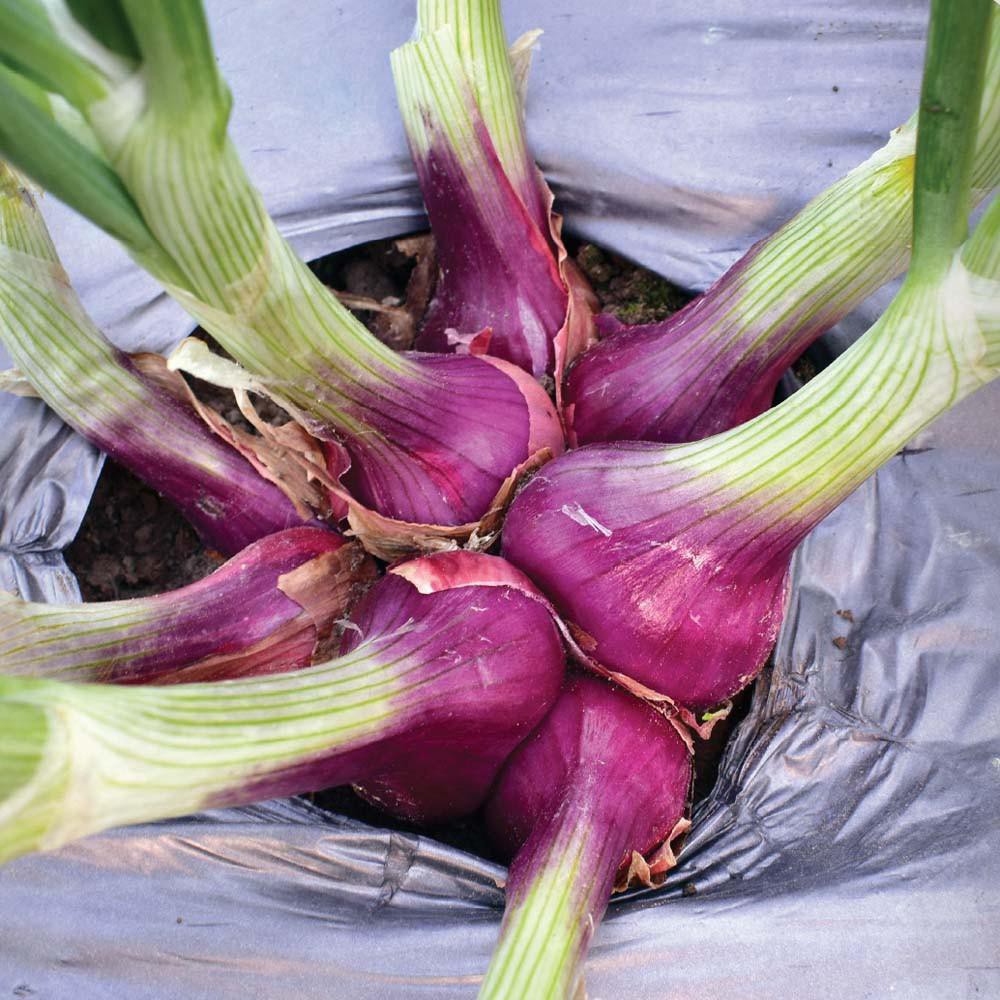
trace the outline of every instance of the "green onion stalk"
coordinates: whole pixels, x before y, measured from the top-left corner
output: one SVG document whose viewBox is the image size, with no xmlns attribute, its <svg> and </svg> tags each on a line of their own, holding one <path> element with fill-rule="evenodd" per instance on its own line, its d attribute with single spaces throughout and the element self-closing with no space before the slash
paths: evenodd
<svg viewBox="0 0 1000 1000">
<path fill-rule="evenodd" d="M 502 505 L 520 472 L 563 448 L 558 419 L 543 389 L 523 372 L 496 358 L 397 354 L 368 333 L 294 254 L 271 220 L 227 133 L 232 98 L 218 70 L 201 0 L 121 0 L 100 6 L 43 4 L 33 0 L 1 0 L 0 17 L 0 151 L 17 166 L 119 240 L 253 377 L 255 391 L 271 394 L 324 446 L 326 456 L 311 473 L 324 480 L 355 528 L 381 538 L 392 552 L 420 546 L 442 535 L 466 537 Z M 51 112 L 52 95 L 77 113 L 71 128 Z"/>
<path fill-rule="evenodd" d="M 302 526 L 272 534 L 252 544 L 204 578 L 179 589 L 144 598 L 63 605 L 25 601 L 0 591 L 0 675 L 121 684 L 168 684 L 283 672 L 305 667 L 328 654 L 335 627 L 375 574 L 374 564 L 357 543 L 328 530 Z"/>
<path fill-rule="evenodd" d="M 771 407 L 779 379 L 811 343 L 907 266 L 912 232 L 914 154 L 917 141 L 916 114 L 873 155 L 811 201 L 776 232 L 754 245 L 705 293 L 660 323 L 623 327 L 610 316 L 597 317 L 604 339 L 571 369 L 563 389 L 564 412 L 571 444 L 584 444 L 630 439 L 671 443 L 697 440 L 741 424 Z M 981 202 L 1000 181 L 1000 7 L 994 5 L 987 28 L 988 52 L 972 171 L 972 201 Z"/>
<path fill-rule="evenodd" d="M 592 938 L 604 914 L 614 888 L 622 889 L 634 881 L 657 886 L 674 863 L 679 839 L 686 831 L 692 771 L 689 743 L 666 717 L 649 705 L 604 680 L 588 676 L 570 676 L 547 716 L 504 765 L 484 809 L 487 830 L 496 848 L 512 862 L 505 889 L 507 902 L 499 941 L 479 995 L 490 1000 L 578 996 L 583 965 Z"/>
<path fill-rule="evenodd" d="M 412 822 L 440 822 L 470 813 L 483 802 L 504 760 L 542 718 L 557 697 L 564 674 L 564 648 L 548 607 L 522 586 L 497 557 L 462 552 L 473 557 L 473 572 L 429 585 L 391 572 L 374 585 L 353 609 L 337 655 L 310 667 L 279 674 L 158 687 L 84 683 L 0 675 L 0 863 L 31 851 L 54 849 L 72 840 L 111 827 L 346 784 L 359 784 L 385 808 Z M 418 561 L 405 572 L 434 576 L 434 560 L 451 557 L 445 553 Z M 488 565 L 485 584 L 475 574 Z"/>
<path fill-rule="evenodd" d="M 207 545 L 229 556 L 271 533 L 315 520 L 314 512 L 303 500 L 266 475 L 266 467 L 252 462 L 211 430 L 188 401 L 142 370 L 143 359 L 132 358 L 109 342 L 87 316 L 62 267 L 27 180 L 7 164 L 0 162 L 0 337 L 32 394 L 37 394 L 74 429 L 172 501 L 198 531 Z"/>
</svg>

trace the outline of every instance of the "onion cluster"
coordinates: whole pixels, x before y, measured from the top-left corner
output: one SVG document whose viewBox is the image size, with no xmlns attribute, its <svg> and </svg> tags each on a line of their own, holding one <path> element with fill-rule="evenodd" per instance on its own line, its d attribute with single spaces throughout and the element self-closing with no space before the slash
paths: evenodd
<svg viewBox="0 0 1000 1000">
<path fill-rule="evenodd" d="M 1000 14 L 992 0 L 934 1 L 920 113 L 880 150 L 749 252 L 705 294 L 662 324 L 626 329 L 596 314 L 597 301 L 565 249 L 551 193 L 524 143 L 523 98 L 534 34 L 507 48 L 497 0 L 417 0 L 418 32 L 390 58 L 404 125 L 436 242 L 440 273 L 413 352 L 394 352 L 371 335 L 291 251 L 249 180 L 227 132 L 230 103 L 198 0 L 40 6 L 13 0 L 0 10 L 0 168 L 0 335 L 20 367 L 4 384 L 35 392 L 83 434 L 175 501 L 210 545 L 232 558 L 202 582 L 149 599 L 77 606 L 38 605 L 0 594 L 0 862 L 114 826 L 347 783 L 390 815 L 424 824 L 481 812 L 496 849 L 511 860 L 505 917 L 482 997 L 573 997 L 590 941 L 616 887 L 660 884 L 689 825 L 692 749 L 764 665 L 783 619 L 791 558 L 802 537 L 925 425 L 1000 371 L 1000 199 L 967 235 L 970 207 L 1000 182 Z M 68 283 L 34 200 L 29 176 L 116 237 L 231 356 L 189 339 L 168 359 L 122 354 L 93 326 Z M 892 305 L 859 341 L 788 401 L 769 409 L 777 379 L 809 343 L 908 263 L 908 274 Z M 232 425 L 196 397 L 183 372 L 230 389 L 249 427 Z M 256 402 L 266 396 L 286 413 L 284 424 L 262 420 Z"/>
</svg>

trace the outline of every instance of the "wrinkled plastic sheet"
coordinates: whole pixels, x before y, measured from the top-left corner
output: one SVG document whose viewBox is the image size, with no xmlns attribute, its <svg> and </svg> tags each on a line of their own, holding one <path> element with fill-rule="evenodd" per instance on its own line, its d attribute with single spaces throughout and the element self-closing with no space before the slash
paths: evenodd
<svg viewBox="0 0 1000 1000">
<path fill-rule="evenodd" d="M 700 806 L 680 867 L 657 894 L 638 892 L 613 904 L 592 949 L 586 977 L 591 998 L 847 998 L 1000 997 L 1000 701 L 996 672 L 1000 594 L 1000 391 L 981 391 L 921 436 L 817 529 L 796 554 L 789 611 L 774 660 L 727 752 L 714 793 Z M 759 236 L 873 149 L 915 106 L 926 5 L 901 1 L 751 5 L 735 2 L 545 5 L 507 1 L 508 30 L 547 29 L 529 93 L 530 138 L 575 231 L 698 289 L 706 285 Z M 279 802 L 102 834 L 0 869 L 0 997 L 167 998 L 473 996 L 495 940 L 502 906 L 503 869 L 416 835 L 374 829 L 322 813 L 301 802 Z M 419 199 L 394 110 L 385 53 L 409 35 L 413 5 L 405 2 L 315 4 L 214 1 L 209 6 L 224 71 L 236 92 L 235 137 L 282 228 L 307 257 L 421 226 Z M 54 601 L 76 592 L 59 554 L 77 528 L 99 469 L 100 458 L 34 401 L 0 399 L 0 586 Z M 189 328 L 186 319 L 110 243 L 49 199 L 45 211 L 72 277 L 97 321 L 124 347 L 166 350 Z M 869 322 L 885 295 L 851 317 L 826 343 L 833 354 Z"/>
</svg>

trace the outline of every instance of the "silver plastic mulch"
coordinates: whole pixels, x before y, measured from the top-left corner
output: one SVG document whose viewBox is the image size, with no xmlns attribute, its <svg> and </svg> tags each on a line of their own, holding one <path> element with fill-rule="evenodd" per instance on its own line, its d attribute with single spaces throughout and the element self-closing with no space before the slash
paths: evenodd
<svg viewBox="0 0 1000 1000">
<path fill-rule="evenodd" d="M 997 666 L 1000 655 L 1000 388 L 994 384 L 935 425 L 818 528 L 797 553 L 791 605 L 776 657 L 729 749 L 715 790 L 696 815 L 694 832 L 666 889 L 617 901 L 599 932 L 586 973 L 592 1000 L 689 998 L 961 998 L 1000 996 L 1000 689 Z M 508 0 L 505 12 L 511 34 L 540 25 L 546 32 L 534 68 L 529 110 L 530 139 L 574 231 L 697 289 L 705 286 L 751 243 L 883 142 L 915 106 L 927 4 L 908 0 L 815 0 L 753 5 L 734 0 L 624 5 L 590 1 L 564 5 Z M 0 870 L 0 997 L 154 1000 L 263 997 L 473 997 L 496 936 L 501 912 L 500 868 L 424 838 L 375 829 L 291 801 L 100 834 L 49 855 L 24 858 Z M 412 29 L 413 2 L 214 0 L 208 4 L 224 71 L 235 92 L 235 137 L 272 211 L 306 257 L 421 227 L 420 202 L 395 109 L 387 55 Z M 78 593 L 59 553 L 79 525 L 101 464 L 98 456 L 35 402 L 0 396 L 0 585 L 36 599 L 61 600 Z M 44 207 L 71 275 L 97 322 L 125 348 L 167 349 L 188 330 L 188 320 L 104 238 L 50 199 Z M 835 351 L 868 324 L 884 294 L 826 340 Z"/>
</svg>

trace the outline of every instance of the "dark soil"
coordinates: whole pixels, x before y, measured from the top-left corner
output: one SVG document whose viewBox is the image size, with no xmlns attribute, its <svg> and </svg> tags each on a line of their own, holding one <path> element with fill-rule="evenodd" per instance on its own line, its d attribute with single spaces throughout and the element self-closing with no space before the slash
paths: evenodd
<svg viewBox="0 0 1000 1000">
<path fill-rule="evenodd" d="M 598 297 L 603 311 L 613 315 L 627 326 L 658 322 L 679 309 L 690 300 L 691 295 L 658 275 L 608 251 L 589 243 L 573 244 L 568 245 L 577 263 L 588 278 Z"/>
<path fill-rule="evenodd" d="M 206 549 L 194 530 L 173 505 L 116 463 L 107 460 L 78 535 L 65 553 L 66 561 L 78 578 L 85 601 L 104 601 L 146 596 L 181 587 L 205 576 L 221 564 L 222 558 Z"/>
<path fill-rule="evenodd" d="M 78 578 L 84 601 L 101 601 L 144 596 L 174 589 L 202 578 L 221 564 L 223 557 L 206 549 L 180 513 L 168 502 L 110 459 L 105 465 L 81 529 L 65 554 L 67 563 Z M 422 314 L 433 288 L 434 262 L 432 245 L 424 237 L 378 241 L 328 256 L 312 264 L 314 272 L 332 288 L 368 302 L 369 308 L 352 310 L 376 336 L 397 349 L 409 349 L 415 332 L 411 316 Z M 661 277 L 592 244 L 567 241 L 571 253 L 592 284 L 603 309 L 628 324 L 656 322 L 682 306 L 690 296 Z M 319 806 L 373 825 L 414 832 L 416 828 L 388 818 L 345 787 L 308 796 Z M 717 726 L 715 737 L 699 749 L 695 798 L 702 798 L 713 786 L 726 734 L 746 710 L 749 695 L 743 695 L 731 719 Z M 454 846 L 488 858 L 493 856 L 481 826 L 473 819 L 422 832 Z M 235 424 L 243 421 L 230 395 L 199 382 L 195 391 Z M 262 413 L 268 419 L 280 419 L 278 410 Z"/>
</svg>

